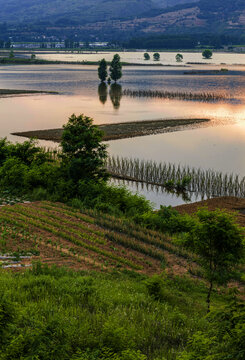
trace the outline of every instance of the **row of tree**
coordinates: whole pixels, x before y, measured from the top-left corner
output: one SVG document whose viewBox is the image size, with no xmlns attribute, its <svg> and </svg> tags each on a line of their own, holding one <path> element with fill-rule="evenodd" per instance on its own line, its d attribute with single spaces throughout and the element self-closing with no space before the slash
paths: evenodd
<svg viewBox="0 0 245 360">
<path fill-rule="evenodd" d="M 112 79 L 115 83 L 122 77 L 122 66 L 120 56 L 117 54 L 115 54 L 109 68 L 110 76 L 107 69 L 108 65 L 105 59 L 103 59 L 99 62 L 98 73 L 99 79 L 103 82 L 107 81 L 110 85 Z"/>
<path fill-rule="evenodd" d="M 153 58 L 155 61 L 159 61 L 160 59 L 160 54 L 159 53 L 155 53 L 153 54 Z M 150 60 L 150 56 L 149 53 L 145 52 L 147 53 L 144 53 L 144 59 L 146 60 Z"/>
<path fill-rule="evenodd" d="M 211 58 L 213 54 L 212 50 L 208 49 L 205 49 L 202 53 L 203 58 L 208 59 L 210 59 Z M 175 59 L 176 57 L 176 62 L 182 62 L 183 60 L 183 55 L 179 53 L 177 53 Z M 153 58 L 155 61 L 159 61 L 160 59 L 160 55 L 159 53 L 155 53 L 153 54 Z M 146 60 L 150 60 L 151 58 L 149 53 L 147 52 L 145 52 L 144 55 L 144 59 Z"/>
</svg>

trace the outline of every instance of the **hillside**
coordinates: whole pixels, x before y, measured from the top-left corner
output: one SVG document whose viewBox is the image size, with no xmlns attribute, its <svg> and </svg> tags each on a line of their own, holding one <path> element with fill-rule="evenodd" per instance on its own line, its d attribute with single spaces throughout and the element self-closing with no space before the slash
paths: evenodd
<svg viewBox="0 0 245 360">
<path fill-rule="evenodd" d="M 113 28 L 114 31 L 128 32 L 128 31 L 146 34 L 175 33 L 186 32 L 224 32 L 233 30 L 241 32 L 240 31 L 245 28 L 245 2 L 241 0 L 236 0 L 232 2 L 228 0 L 214 0 L 211 5 L 210 0 L 200 0 L 199 2 L 191 4 L 189 3 L 161 10 L 153 10 L 142 16 L 132 20 L 109 22 L 102 22 L 91 24 L 87 26 L 81 26 L 80 29 L 88 30 L 92 31 L 92 29 L 99 32 L 108 31 L 109 28 Z"/>
<path fill-rule="evenodd" d="M 60 265 L 75 269 L 99 270 L 126 269 L 148 274 L 161 273 L 165 265 L 177 274 L 185 274 L 187 270 L 198 266 L 187 266 L 187 261 L 192 258 L 187 252 L 174 245 L 168 236 L 149 230 L 143 230 L 133 223 L 121 220 L 105 214 L 99 215 L 92 211 L 81 213 L 60 203 L 38 202 L 32 204 L 4 206 L 0 209 L 0 221 L 5 240 L 0 243 L 0 254 L 28 255 L 29 257 L 21 259 L 20 264 L 26 266 L 30 265 L 32 260 L 40 260 L 44 263 Z M 3 265 L 12 267 L 7 258 Z"/>
<path fill-rule="evenodd" d="M 96 39 L 105 41 L 112 40 L 123 40 L 141 36 L 158 34 L 209 33 L 221 33 L 234 32 L 241 36 L 241 32 L 245 27 L 245 2 L 241 0 L 235 0 L 231 2 L 227 0 L 213 0 L 211 4 L 209 0 L 91 0 L 35 0 L 12 0 L 6 1 L 0 0 L 0 24 L 6 22 L 9 30 L 1 35 L 7 39 L 11 36 L 16 41 L 30 41 L 37 38 L 41 34 L 47 37 L 54 36 L 61 38 L 76 38 L 85 41 L 89 39 Z M 19 24 L 18 28 L 12 28 L 12 24 Z"/>
<path fill-rule="evenodd" d="M 66 24 L 75 22 L 81 24 L 85 22 L 103 21 L 116 18 L 124 19 L 129 18 L 133 18 L 147 12 L 152 9 L 157 8 L 162 8 L 197 0 L 166 0 L 162 1 L 156 0 L 67 0 L 63 1 L 59 0 L 10 0 L 8 1 L 0 0 L 0 6 L 1 10 L 0 15 L 0 21 L 15 22 L 21 22 L 26 21 L 30 23 L 35 22 L 39 23 L 41 22 L 57 24 Z"/>
</svg>

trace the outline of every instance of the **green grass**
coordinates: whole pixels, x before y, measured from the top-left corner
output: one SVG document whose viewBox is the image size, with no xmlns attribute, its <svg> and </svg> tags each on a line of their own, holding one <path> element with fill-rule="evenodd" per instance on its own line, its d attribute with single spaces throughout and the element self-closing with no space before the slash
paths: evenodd
<svg viewBox="0 0 245 360">
<path fill-rule="evenodd" d="M 103 353 L 109 350 L 123 360 L 122 354 L 126 352 L 133 354 L 137 351 L 145 355 L 147 359 L 151 360 L 163 359 L 172 360 L 176 359 L 177 354 L 185 348 L 189 337 L 198 330 L 203 330 L 209 325 L 205 317 L 205 287 L 201 284 L 184 278 L 160 276 L 163 283 L 162 294 L 160 300 L 156 300 L 149 292 L 145 282 L 146 278 L 133 272 L 105 274 L 83 272 L 77 273 L 62 269 L 42 267 L 38 264 L 31 270 L 17 274 L 8 273 L 0 270 L 0 307 L 4 305 L 4 340 L 1 344 L 1 359 L 57 359 L 61 360 L 70 359 L 102 359 L 111 360 L 115 357 L 103 357 Z M 214 306 L 218 307 L 226 301 L 215 293 L 214 298 Z M 131 359 L 137 359 L 135 354 Z M 0 325 L 1 332 L 3 321 Z"/>
</svg>

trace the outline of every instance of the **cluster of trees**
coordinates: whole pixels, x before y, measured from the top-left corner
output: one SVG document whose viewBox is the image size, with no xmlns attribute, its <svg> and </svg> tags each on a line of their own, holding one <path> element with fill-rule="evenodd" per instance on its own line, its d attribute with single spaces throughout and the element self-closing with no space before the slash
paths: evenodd
<svg viewBox="0 0 245 360">
<path fill-rule="evenodd" d="M 128 41 L 123 43 L 124 48 L 135 49 L 139 48 L 152 49 L 168 49 L 172 50 L 179 49 L 193 49 L 202 47 L 219 48 L 223 46 L 235 45 L 244 43 L 245 38 L 243 33 L 235 34 L 213 34 L 198 33 L 194 34 L 179 34 L 173 35 L 169 34 L 159 35 L 155 35 L 140 37 L 133 38 Z"/>
<path fill-rule="evenodd" d="M 154 53 L 153 56 L 154 61 L 159 61 L 160 59 L 160 55 L 157 51 L 157 53 Z M 144 53 L 144 59 L 146 60 L 150 60 L 150 56 L 149 53 Z"/>
<path fill-rule="evenodd" d="M 120 58 L 121 57 L 117 54 L 115 54 L 109 68 L 110 75 L 108 78 L 107 63 L 105 59 L 102 59 L 99 63 L 98 72 L 98 76 L 101 81 L 101 82 L 105 82 L 107 79 L 107 81 L 110 85 L 112 79 L 115 83 L 122 77 L 122 66 Z"/>
</svg>

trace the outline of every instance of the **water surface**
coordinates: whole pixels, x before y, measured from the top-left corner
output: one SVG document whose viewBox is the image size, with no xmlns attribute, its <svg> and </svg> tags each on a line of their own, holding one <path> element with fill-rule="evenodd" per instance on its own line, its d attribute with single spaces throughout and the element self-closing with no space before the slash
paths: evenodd
<svg viewBox="0 0 245 360">
<path fill-rule="evenodd" d="M 125 67 L 121 84 L 122 88 L 139 89 L 150 89 L 174 91 L 211 92 L 223 93 L 232 97 L 232 101 L 216 103 L 207 103 L 186 101 L 122 97 L 118 96 L 116 104 L 107 88 L 107 94 L 98 94 L 97 66 L 65 65 L 54 65 L 31 66 L 1 66 L 0 71 L 1 88 L 16 89 L 29 89 L 53 91 L 58 91 L 61 95 L 37 95 L 0 98 L 0 137 L 7 136 L 10 140 L 23 141 L 23 139 L 11 136 L 9 133 L 13 132 L 61 127 L 72 113 L 78 114 L 83 113 L 93 118 L 96 124 L 171 118 L 211 118 L 211 126 L 196 129 L 115 141 L 110 141 L 108 150 L 110 154 L 154 160 L 205 168 L 211 168 L 225 172 L 233 172 L 244 176 L 245 170 L 245 73 L 242 67 L 232 67 L 228 73 L 215 75 L 205 75 L 191 76 L 182 74 L 186 69 L 167 67 Z M 176 204 L 182 203 L 183 199 L 167 194 L 160 195 L 154 190 L 139 190 L 155 203 Z M 131 184 L 130 187 L 135 190 L 135 186 Z M 235 58 L 240 62 L 240 57 Z"/>
</svg>

